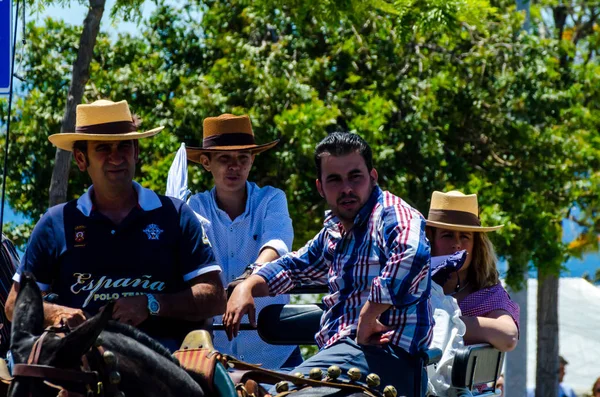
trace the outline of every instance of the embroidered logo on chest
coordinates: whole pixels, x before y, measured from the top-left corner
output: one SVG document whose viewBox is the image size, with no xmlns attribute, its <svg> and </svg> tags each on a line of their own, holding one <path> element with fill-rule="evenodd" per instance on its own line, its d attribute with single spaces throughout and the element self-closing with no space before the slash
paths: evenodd
<svg viewBox="0 0 600 397">
<path fill-rule="evenodd" d="M 85 232 L 86 227 L 82 225 L 83 226 L 76 226 L 75 228 L 74 239 L 76 244 L 75 245 L 76 247 L 80 247 L 85 246 L 85 244 L 86 230 Z"/>
<path fill-rule="evenodd" d="M 160 229 L 158 225 L 154 224 L 149 224 L 143 231 L 147 236 L 149 240 L 159 240 L 160 235 L 163 231 L 164 230 Z"/>
</svg>

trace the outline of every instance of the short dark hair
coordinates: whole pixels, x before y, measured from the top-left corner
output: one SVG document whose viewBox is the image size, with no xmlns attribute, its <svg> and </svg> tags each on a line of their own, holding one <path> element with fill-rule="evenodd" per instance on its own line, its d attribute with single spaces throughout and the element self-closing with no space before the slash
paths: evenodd
<svg viewBox="0 0 600 397">
<path fill-rule="evenodd" d="M 324 154 L 327 154 L 338 157 L 350 154 L 357 151 L 363 158 L 369 172 L 373 169 L 372 150 L 366 141 L 357 134 L 348 132 L 335 132 L 330 134 L 325 138 L 316 146 L 314 156 L 318 179 L 321 179 L 321 174 L 322 170 L 321 163 L 321 159 Z"/>
<path fill-rule="evenodd" d="M 87 154 L 87 150 L 88 144 L 87 146 L 88 141 L 86 140 L 78 140 L 73 143 L 73 151 L 77 150 L 76 149 L 84 153 L 85 154 Z"/>
</svg>

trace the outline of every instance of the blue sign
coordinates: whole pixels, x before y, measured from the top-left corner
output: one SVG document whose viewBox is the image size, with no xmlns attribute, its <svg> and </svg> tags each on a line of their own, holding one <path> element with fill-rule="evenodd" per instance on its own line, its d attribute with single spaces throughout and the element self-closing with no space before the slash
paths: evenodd
<svg viewBox="0 0 600 397">
<path fill-rule="evenodd" d="M 12 0 L 0 0 L 0 94 L 6 94 L 10 92 L 11 72 L 11 53 L 12 42 L 11 38 L 12 24 L 11 22 L 12 18 Z"/>
</svg>

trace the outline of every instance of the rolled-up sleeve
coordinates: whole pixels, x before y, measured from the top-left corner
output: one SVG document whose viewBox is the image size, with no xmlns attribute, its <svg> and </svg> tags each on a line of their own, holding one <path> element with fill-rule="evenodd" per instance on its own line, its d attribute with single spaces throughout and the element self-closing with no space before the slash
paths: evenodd
<svg viewBox="0 0 600 397">
<path fill-rule="evenodd" d="M 412 305 L 429 298 L 431 285 L 430 256 L 430 249 L 428 241 L 425 236 L 425 221 L 420 214 L 397 205 L 387 208 L 384 212 L 382 230 L 379 237 L 385 249 L 387 260 L 378 277 L 373 280 L 370 293 L 369 300 L 373 302 L 392 305 L 398 308 L 402 308 Z"/>
<path fill-rule="evenodd" d="M 329 266 L 324 254 L 325 229 L 323 229 L 314 239 L 310 241 L 299 251 L 290 253 L 272 262 L 261 264 L 256 264 L 253 273 L 263 277 L 266 281 L 269 287 L 269 294 L 273 296 L 285 293 L 290 290 L 295 286 L 303 283 L 326 284 Z"/>
<path fill-rule="evenodd" d="M 289 252 L 292 246 L 294 234 L 293 233 L 292 221 L 289 214 L 286 197 L 283 191 L 276 189 L 274 194 L 270 199 L 268 203 L 268 210 L 263 225 L 261 239 L 261 250 L 268 247 L 277 251 L 280 256 L 283 256 Z"/>
</svg>

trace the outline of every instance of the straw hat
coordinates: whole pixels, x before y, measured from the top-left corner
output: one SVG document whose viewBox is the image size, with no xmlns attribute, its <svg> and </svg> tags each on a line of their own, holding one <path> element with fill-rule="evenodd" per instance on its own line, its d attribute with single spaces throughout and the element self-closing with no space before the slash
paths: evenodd
<svg viewBox="0 0 600 397">
<path fill-rule="evenodd" d="M 187 153 L 188 159 L 194 162 L 200 163 L 200 158 L 202 154 L 210 152 L 225 151 L 249 151 L 253 154 L 257 154 L 273 147 L 280 141 L 278 140 L 265 144 L 259 145 L 255 143 L 254 135 L 249 117 L 247 115 L 237 116 L 230 114 L 223 114 L 217 117 L 209 117 L 204 120 L 203 125 L 203 142 L 202 147 L 187 147 Z"/>
<path fill-rule="evenodd" d="M 81 104 L 76 107 L 76 132 L 54 134 L 49 137 L 50 142 L 59 148 L 68 151 L 72 151 L 74 141 L 111 141 L 137 139 L 145 138 L 155 135 L 161 131 L 164 127 L 158 127 L 148 131 L 142 132 L 138 132 L 128 106 L 127 101 L 114 102 L 107 100 L 99 100 L 89 104 Z"/>
<path fill-rule="evenodd" d="M 476 194 L 466 195 L 458 191 L 451 191 L 447 193 L 434 191 L 431 199 L 431 203 L 428 217 L 426 222 L 427 226 L 459 231 L 482 232 L 487 232 L 496 231 L 505 225 L 487 227 L 481 226 L 479 215 L 478 203 Z"/>
</svg>

